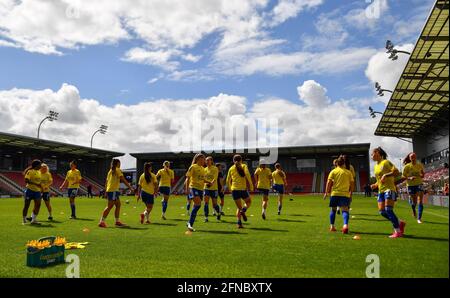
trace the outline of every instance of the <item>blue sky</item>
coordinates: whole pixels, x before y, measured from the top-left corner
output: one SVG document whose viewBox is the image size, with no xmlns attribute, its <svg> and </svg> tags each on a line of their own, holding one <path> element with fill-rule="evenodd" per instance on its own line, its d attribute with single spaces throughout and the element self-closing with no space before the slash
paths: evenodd
<svg viewBox="0 0 450 298">
<path fill-rule="evenodd" d="M 434 2 L 430 0 L 355 0 L 349 1 L 313 0 L 249 0 L 137 1 L 97 1 L 0 0 L 0 104 L 3 109 L 1 130 L 32 135 L 36 129 L 26 124 L 37 120 L 23 116 L 19 118 L 7 112 L 18 108 L 36 114 L 36 119 L 49 108 L 59 109 L 62 116 L 58 127 L 50 127 L 43 134 L 48 138 L 85 144 L 90 131 L 100 123 L 108 122 L 92 114 L 110 115 L 108 125 L 116 130 L 109 133 L 109 141 L 98 146 L 127 152 L 148 151 L 147 146 L 167 148 L 168 131 L 159 128 L 166 119 L 160 113 L 146 123 L 155 129 L 137 132 L 130 146 L 128 126 L 117 119 L 134 117 L 135 107 L 139 113 L 167 112 L 169 106 L 161 99 L 173 99 L 169 113 L 178 114 L 187 111 L 183 99 L 191 101 L 193 108 L 205 107 L 227 117 L 273 114 L 280 118 L 282 144 L 296 145 L 367 141 L 409 151 L 409 146 L 391 139 L 374 137 L 373 132 L 378 120 L 370 119 L 367 112 L 368 104 L 381 111 L 389 98 L 377 98 L 372 84 L 378 80 L 385 88 L 394 88 L 408 57 L 402 57 L 396 62 L 389 61 L 383 52 L 385 41 L 390 38 L 399 48 L 412 49 Z M 317 120 L 327 112 L 345 115 L 338 123 Z M 77 125 L 88 131 L 85 136 L 72 133 L 71 126 Z M 312 128 L 302 135 L 294 131 L 298 126 Z M 355 123 L 367 128 L 362 131 L 352 131 Z M 339 132 L 331 133 L 326 129 L 331 126 L 340 128 Z"/>
<path fill-rule="evenodd" d="M 326 87 L 332 99 L 355 97 L 373 96 L 372 84 L 364 74 L 365 64 L 345 73 L 331 74 L 324 72 L 316 74 L 305 73 L 278 75 L 257 74 L 245 76 L 223 76 L 219 74 L 210 81 L 201 81 L 191 82 L 160 80 L 153 85 L 146 82 L 152 78 L 157 77 L 162 73 L 160 67 L 126 62 L 120 59 L 127 50 L 146 43 L 137 38 L 133 40 L 121 41 L 111 44 L 83 45 L 78 49 L 61 49 L 63 56 L 27 52 L 20 48 L 0 47 L 0 64 L 3 70 L 0 74 L 0 89 L 22 88 L 39 89 L 50 88 L 56 90 L 64 83 L 76 84 L 83 98 L 94 98 L 107 105 L 113 105 L 119 103 L 132 103 L 159 98 L 202 98 L 216 95 L 221 92 L 245 96 L 251 100 L 264 96 L 274 96 L 297 101 L 296 86 L 305 80 L 312 79 L 319 82 Z M 287 41 L 281 48 L 281 52 L 287 53 L 302 50 L 302 36 L 319 36 L 314 25 L 320 15 L 334 13 L 336 19 L 353 9 L 363 9 L 369 5 L 365 1 L 327 1 L 313 8 L 300 12 L 297 16 L 270 30 L 270 36 L 275 39 L 283 39 Z M 382 48 L 386 39 L 390 38 L 403 43 L 414 42 L 418 33 L 403 37 L 395 35 L 395 30 L 382 19 L 370 30 L 348 27 L 349 35 L 348 44 L 357 47 L 370 47 L 376 49 Z M 408 21 L 419 11 L 423 14 L 419 17 L 423 22 L 426 17 L 423 13 L 432 1 L 401 0 L 388 2 L 389 10 L 387 18 Z M 220 38 L 221 32 L 215 32 L 202 38 L 189 52 L 204 57 L 196 63 L 184 61 L 179 69 L 200 69 L 208 67 L 208 60 Z M 276 1 L 271 1 L 263 11 L 267 12 L 276 5 Z M 340 48 L 330 43 L 329 49 Z M 411 5 L 418 5 L 415 11 Z"/>
</svg>

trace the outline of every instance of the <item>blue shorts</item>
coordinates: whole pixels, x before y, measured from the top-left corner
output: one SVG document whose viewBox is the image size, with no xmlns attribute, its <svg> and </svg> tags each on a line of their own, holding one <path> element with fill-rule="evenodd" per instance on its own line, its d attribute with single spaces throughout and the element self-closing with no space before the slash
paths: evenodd
<svg viewBox="0 0 450 298">
<path fill-rule="evenodd" d="M 154 195 L 148 193 L 144 191 L 141 191 L 141 198 L 143 202 L 147 205 L 150 204 L 154 204 Z"/>
<path fill-rule="evenodd" d="M 50 201 L 50 193 L 48 192 L 43 192 L 42 195 L 42 199 L 45 201 Z"/>
<path fill-rule="evenodd" d="M 280 194 L 284 194 L 284 185 L 280 184 L 274 184 L 272 188 L 278 193 Z"/>
<path fill-rule="evenodd" d="M 269 195 L 269 189 L 265 189 L 259 188 L 256 190 L 258 190 L 260 194 L 265 195 Z"/>
<path fill-rule="evenodd" d="M 190 190 L 190 194 L 189 195 L 190 199 L 193 199 L 195 197 L 200 197 L 200 199 L 203 199 L 203 190 L 200 190 L 195 188 L 191 188 Z"/>
<path fill-rule="evenodd" d="M 389 190 L 388 191 L 382 192 L 378 194 L 378 197 L 377 202 L 384 202 L 386 200 L 390 200 L 397 201 L 397 193 L 393 191 Z"/>
<path fill-rule="evenodd" d="M 109 201 L 113 201 L 121 199 L 119 198 L 120 192 L 118 191 L 114 191 L 112 192 L 106 192 L 107 197 Z"/>
<path fill-rule="evenodd" d="M 348 207 L 350 204 L 350 198 L 341 196 L 331 196 L 330 199 L 329 207 Z"/>
<path fill-rule="evenodd" d="M 218 195 L 218 191 L 217 190 L 213 190 L 205 189 L 204 192 L 204 196 L 207 196 L 213 199 L 216 199 Z"/>
<path fill-rule="evenodd" d="M 77 188 L 69 188 L 68 191 L 68 197 L 71 198 L 75 198 L 77 196 L 78 190 Z"/>
<path fill-rule="evenodd" d="M 242 199 L 246 199 L 250 197 L 248 191 L 246 190 L 233 190 L 232 192 L 232 196 L 234 200 Z"/>
<path fill-rule="evenodd" d="M 41 198 L 41 192 L 31 191 L 33 190 L 27 189 L 26 190 L 24 194 L 25 196 L 24 195 L 25 200 L 40 200 Z"/>
<path fill-rule="evenodd" d="M 159 188 L 159 192 L 160 194 L 169 196 L 171 192 L 171 188 L 167 186 L 160 186 Z"/>
<path fill-rule="evenodd" d="M 418 185 L 416 186 L 408 186 L 408 194 L 410 195 L 414 195 L 418 193 L 423 192 L 423 190 L 422 185 Z"/>
</svg>

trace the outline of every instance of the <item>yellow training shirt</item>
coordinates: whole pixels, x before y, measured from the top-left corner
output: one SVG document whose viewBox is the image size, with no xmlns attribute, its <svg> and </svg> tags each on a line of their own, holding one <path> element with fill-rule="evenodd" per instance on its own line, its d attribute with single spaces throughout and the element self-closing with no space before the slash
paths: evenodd
<svg viewBox="0 0 450 298">
<path fill-rule="evenodd" d="M 274 179 L 274 184 L 280 185 L 284 185 L 284 181 L 282 177 L 282 175 L 283 173 L 285 178 L 286 177 L 285 173 L 281 170 L 276 170 L 272 173 L 273 181 Z"/>
<path fill-rule="evenodd" d="M 111 169 L 110 169 L 107 175 L 107 183 L 106 192 L 114 192 L 119 191 L 120 187 L 120 178 L 124 176 L 123 175 L 122 171 L 118 168 L 116 168 L 115 171 L 114 175 Z"/>
<path fill-rule="evenodd" d="M 205 169 L 197 164 L 192 164 L 194 165 L 191 165 L 186 174 L 186 176 L 190 178 L 189 186 L 190 188 L 194 188 L 199 190 L 203 190 L 204 186 L 205 174 Z"/>
<path fill-rule="evenodd" d="M 260 189 L 270 189 L 271 186 L 272 174 L 271 170 L 268 168 L 267 167 L 265 168 L 258 167 L 255 172 L 254 175 L 257 176 L 257 188 Z"/>
<path fill-rule="evenodd" d="M 396 192 L 395 178 L 393 175 L 386 178 L 383 184 L 381 181 L 381 178 L 384 174 L 389 173 L 395 170 L 396 169 L 394 165 L 388 160 L 383 160 L 380 162 L 375 164 L 374 171 L 375 176 L 377 181 L 378 189 L 379 192 L 384 192 L 390 190 Z"/>
<path fill-rule="evenodd" d="M 42 192 L 49 192 L 51 186 L 53 182 L 53 179 L 51 174 L 48 170 L 46 173 L 41 173 L 41 182 Z"/>
<path fill-rule="evenodd" d="M 348 170 L 342 167 L 337 167 L 331 171 L 327 179 L 333 181 L 332 191 L 331 192 L 331 196 L 338 196 L 350 198 L 350 190 L 352 183 L 353 185 L 354 180 L 353 176 L 350 170 Z"/>
<path fill-rule="evenodd" d="M 157 182 L 157 178 L 155 174 L 151 173 L 151 175 L 150 182 L 147 182 L 145 178 L 145 174 L 143 173 L 140 177 L 138 183 L 142 190 L 143 191 L 149 194 L 153 195 L 155 192 L 155 185 Z"/>
<path fill-rule="evenodd" d="M 204 189 L 213 190 L 218 190 L 218 177 L 219 173 L 218 168 L 214 165 L 209 166 L 211 167 L 206 167 L 205 170 L 205 181 L 206 181 L 210 182 L 214 180 L 214 183 L 209 187 L 208 187 L 205 182 Z"/>
<path fill-rule="evenodd" d="M 41 180 L 41 174 L 40 170 L 29 169 L 25 175 L 25 179 L 28 179 L 29 181 L 33 183 L 33 184 L 28 183 L 26 184 L 26 188 L 32 191 L 39 192 L 41 192 L 41 186 L 40 188 Z"/>
<path fill-rule="evenodd" d="M 416 177 L 412 180 L 406 180 L 407 185 L 410 186 L 417 186 L 422 184 L 423 180 L 421 176 L 421 175 L 424 170 L 424 168 L 422 164 L 418 162 L 417 161 L 415 165 L 411 162 L 406 165 L 405 166 L 403 170 L 403 177 L 405 178 L 412 177 Z"/>
<path fill-rule="evenodd" d="M 68 182 L 68 188 L 79 188 L 81 179 L 82 179 L 80 171 L 77 169 L 73 170 L 69 170 L 66 175 L 66 179 Z"/>
<path fill-rule="evenodd" d="M 250 186 L 250 191 L 253 191 L 253 185 L 250 173 L 246 164 L 243 164 L 241 165 L 245 173 L 245 176 L 243 177 L 240 175 L 235 165 L 234 165 L 229 169 L 227 177 L 227 183 L 230 187 L 231 184 L 231 190 L 247 190 L 247 180 Z"/>
<path fill-rule="evenodd" d="M 160 188 L 161 186 L 166 187 L 171 187 L 171 183 L 175 176 L 174 175 L 174 171 L 171 169 L 167 169 L 167 170 L 163 168 L 158 171 L 156 175 L 157 178 L 160 178 L 159 184 Z"/>
</svg>

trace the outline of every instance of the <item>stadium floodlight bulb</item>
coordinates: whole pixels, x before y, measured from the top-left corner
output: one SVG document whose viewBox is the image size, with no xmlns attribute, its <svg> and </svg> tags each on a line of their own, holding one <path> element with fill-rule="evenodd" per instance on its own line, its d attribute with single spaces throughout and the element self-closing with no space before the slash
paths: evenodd
<svg viewBox="0 0 450 298">
<path fill-rule="evenodd" d="M 394 45 L 389 39 L 388 41 L 387 39 L 385 48 L 387 49 L 387 53 L 391 53 L 394 49 Z"/>
<path fill-rule="evenodd" d="M 375 87 L 378 92 L 381 88 L 381 85 L 377 82 L 375 82 Z"/>
<path fill-rule="evenodd" d="M 379 90 L 377 94 L 379 96 L 383 97 L 384 95 L 383 91 L 381 90 Z"/>
</svg>

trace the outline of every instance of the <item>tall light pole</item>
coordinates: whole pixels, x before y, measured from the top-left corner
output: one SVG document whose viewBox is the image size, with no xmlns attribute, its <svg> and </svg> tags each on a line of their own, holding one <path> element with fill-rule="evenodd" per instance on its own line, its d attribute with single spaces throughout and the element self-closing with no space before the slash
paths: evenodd
<svg viewBox="0 0 450 298">
<path fill-rule="evenodd" d="M 384 92 L 388 92 L 393 93 L 393 91 L 391 90 L 386 89 L 382 89 L 381 85 L 377 82 L 375 82 L 375 88 L 378 93 L 376 94 L 379 96 L 384 96 Z"/>
<path fill-rule="evenodd" d="M 48 115 L 44 118 L 41 121 L 38 127 L 37 136 L 38 140 L 40 136 L 40 129 L 42 124 L 47 120 L 51 121 L 52 122 L 58 120 L 58 115 L 60 114 L 54 111 L 50 110 Z"/>
<path fill-rule="evenodd" d="M 369 107 L 369 111 L 370 115 L 372 118 L 376 118 L 376 114 L 378 114 L 383 115 L 383 114 L 382 112 L 374 111 L 372 107 L 370 105 Z"/>
<path fill-rule="evenodd" d="M 94 137 L 97 133 L 106 134 L 108 128 L 109 127 L 105 125 L 101 125 L 99 129 L 94 132 L 91 138 L 91 149 L 93 146 L 93 139 Z"/>
<path fill-rule="evenodd" d="M 391 56 L 387 57 L 393 61 L 394 61 L 398 59 L 398 53 L 407 54 L 407 55 L 411 55 L 411 53 L 406 51 L 398 50 L 394 48 L 394 44 L 389 40 L 386 41 L 386 45 L 385 47 L 387 51 L 386 53 L 391 54 L 389 55 Z"/>
</svg>

